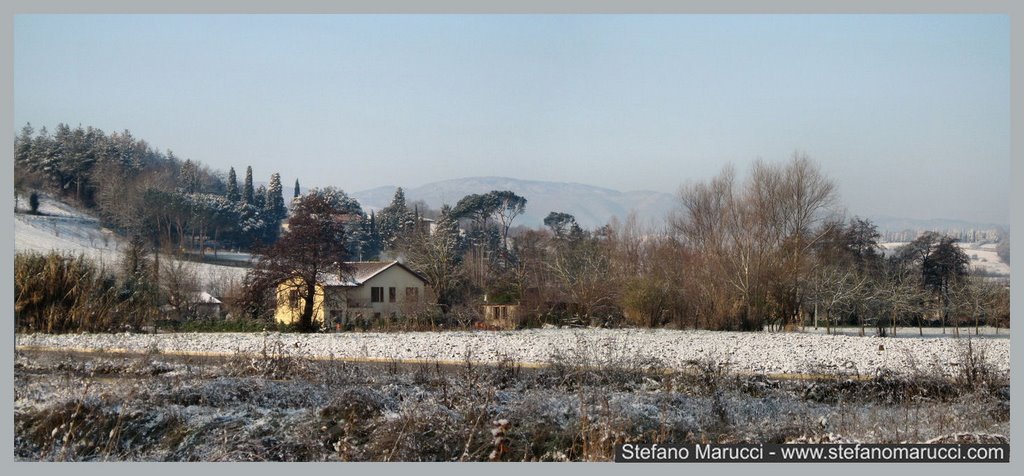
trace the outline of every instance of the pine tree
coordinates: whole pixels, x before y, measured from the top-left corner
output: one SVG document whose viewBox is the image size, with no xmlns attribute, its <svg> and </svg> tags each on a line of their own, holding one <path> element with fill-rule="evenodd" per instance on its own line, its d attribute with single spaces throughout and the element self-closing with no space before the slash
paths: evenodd
<svg viewBox="0 0 1024 476">
<path fill-rule="evenodd" d="M 15 163 L 25 166 L 29 165 L 29 163 L 32 157 L 32 147 L 34 130 L 30 123 L 27 123 L 22 129 L 21 133 L 15 140 Z"/>
<path fill-rule="evenodd" d="M 385 248 L 392 249 L 396 247 L 400 238 L 414 225 L 414 217 L 407 207 L 403 188 L 397 188 L 393 199 L 390 205 L 382 209 L 381 213 L 379 229 L 382 242 Z"/>
<path fill-rule="evenodd" d="M 181 168 L 180 176 L 181 186 L 185 192 L 190 194 L 198 192 L 198 170 L 196 165 L 189 159 L 187 159 Z M 174 157 L 173 152 L 168 151 L 168 156 L 172 161 Z"/>
<path fill-rule="evenodd" d="M 261 185 L 255 190 L 253 196 L 252 203 L 259 211 L 260 209 L 266 218 L 268 209 L 267 199 L 267 190 L 265 186 Z"/>
<path fill-rule="evenodd" d="M 247 166 L 246 176 L 245 176 L 243 189 L 242 194 L 242 202 L 249 204 L 254 204 L 255 199 L 254 194 L 252 172 L 251 166 Z"/>
<path fill-rule="evenodd" d="M 266 207 L 271 221 L 279 221 L 284 219 L 287 215 L 283 195 L 283 191 L 279 173 L 273 173 L 270 179 L 266 199 Z"/>
<path fill-rule="evenodd" d="M 360 260 L 372 261 L 378 259 L 381 248 L 381 242 L 379 233 L 377 229 L 376 218 L 375 214 L 372 210 L 369 216 L 363 215 L 360 221 L 360 226 L 361 232 L 359 237 L 360 241 L 358 247 L 360 255 L 359 256 Z"/>
<path fill-rule="evenodd" d="M 227 192 L 227 199 L 233 203 L 238 202 L 241 198 L 239 193 L 236 173 L 234 168 L 230 167 L 228 175 Z"/>
</svg>

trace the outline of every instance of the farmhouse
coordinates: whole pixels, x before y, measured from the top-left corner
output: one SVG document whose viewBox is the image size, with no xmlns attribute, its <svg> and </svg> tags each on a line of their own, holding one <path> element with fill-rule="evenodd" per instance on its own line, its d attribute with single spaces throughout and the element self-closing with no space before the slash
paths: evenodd
<svg viewBox="0 0 1024 476">
<path fill-rule="evenodd" d="M 426 300 L 427 283 L 424 278 L 397 261 L 385 262 L 346 262 L 342 274 L 323 275 L 317 284 L 313 313 L 313 321 L 331 328 L 339 328 L 351 324 L 363 324 L 384 318 L 395 319 L 420 307 Z M 291 280 L 278 284 L 275 318 L 280 323 L 290 324 L 298 320 L 306 301 Z"/>
</svg>

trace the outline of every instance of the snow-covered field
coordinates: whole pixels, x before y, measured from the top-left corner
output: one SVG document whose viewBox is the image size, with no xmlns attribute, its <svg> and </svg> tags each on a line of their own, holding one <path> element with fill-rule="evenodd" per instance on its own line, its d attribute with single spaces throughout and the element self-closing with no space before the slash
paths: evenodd
<svg viewBox="0 0 1024 476">
<path fill-rule="evenodd" d="M 77 255 L 81 254 L 108 267 L 116 267 L 120 261 L 125 242 L 111 230 L 102 227 L 97 218 L 44 195 L 40 199 L 39 215 L 16 213 L 14 233 L 16 251 L 36 251 L 45 253 L 52 250 Z M 240 281 L 245 273 L 245 268 L 190 262 L 186 266 L 192 267 L 204 287 L 222 285 L 229 281 Z M 28 200 L 23 196 L 19 201 L 19 210 L 27 206 Z M 246 261 L 240 254 L 231 254 L 229 258 Z"/>
<path fill-rule="evenodd" d="M 1006 373 L 1009 368 L 1009 337 L 975 338 L 886 338 L 804 333 L 755 333 L 622 329 L 538 329 L 504 332 L 472 331 L 450 332 L 302 334 L 255 333 L 43 335 L 17 335 L 17 346 L 115 350 L 144 352 L 157 350 L 166 353 L 260 353 L 268 343 L 280 342 L 290 355 L 327 358 L 402 360 L 497 362 L 510 359 L 525 364 L 545 364 L 562 357 L 596 364 L 605 363 L 648 361 L 663 367 L 685 368 L 695 362 L 713 361 L 735 372 L 775 374 L 811 374 L 834 373 L 868 375 L 884 370 L 906 375 L 939 372 L 955 374 L 970 341 L 975 355 L 982 353 L 991 365 Z"/>
</svg>

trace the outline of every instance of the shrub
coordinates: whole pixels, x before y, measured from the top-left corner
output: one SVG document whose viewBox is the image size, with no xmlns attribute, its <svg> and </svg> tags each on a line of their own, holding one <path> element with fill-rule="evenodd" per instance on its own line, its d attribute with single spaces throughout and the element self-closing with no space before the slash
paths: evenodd
<svg viewBox="0 0 1024 476">
<path fill-rule="evenodd" d="M 152 311 L 145 301 L 134 294 L 122 292 L 114 275 L 83 256 L 74 257 L 53 252 L 42 254 L 34 253 L 18 253 L 15 258 L 15 307 L 16 329 L 23 331 L 56 333 L 90 331 L 115 331 L 138 327 L 145 316 Z"/>
</svg>

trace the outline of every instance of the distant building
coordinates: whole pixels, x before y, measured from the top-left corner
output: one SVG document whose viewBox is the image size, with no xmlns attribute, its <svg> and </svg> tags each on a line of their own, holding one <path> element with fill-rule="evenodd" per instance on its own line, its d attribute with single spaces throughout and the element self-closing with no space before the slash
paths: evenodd
<svg viewBox="0 0 1024 476">
<path fill-rule="evenodd" d="M 346 271 L 343 275 L 323 274 L 317 284 L 313 307 L 313 321 L 329 328 L 344 327 L 351 324 L 363 325 L 383 319 L 397 319 L 425 302 L 428 282 L 422 277 L 398 261 L 378 262 L 345 262 Z M 294 285 L 294 281 L 280 283 L 277 290 L 275 318 L 277 322 L 288 324 L 296 322 L 301 314 L 306 301 Z"/>
<path fill-rule="evenodd" d="M 195 317 L 210 318 L 220 317 L 222 303 L 219 299 L 204 291 L 192 294 L 191 304 Z"/>
<path fill-rule="evenodd" d="M 180 320 L 201 318 L 206 319 L 221 318 L 222 303 L 219 299 L 204 291 L 190 293 L 185 295 L 182 302 L 172 302 L 160 307 L 161 314 L 168 319 Z"/>
<path fill-rule="evenodd" d="M 520 304 L 483 304 L 483 322 L 488 326 L 503 329 L 514 329 L 518 327 L 520 323 Z"/>
</svg>

